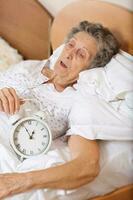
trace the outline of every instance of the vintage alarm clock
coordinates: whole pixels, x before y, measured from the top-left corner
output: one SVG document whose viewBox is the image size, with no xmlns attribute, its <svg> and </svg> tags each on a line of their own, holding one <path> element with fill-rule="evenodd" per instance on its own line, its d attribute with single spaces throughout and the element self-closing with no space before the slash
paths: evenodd
<svg viewBox="0 0 133 200">
<path fill-rule="evenodd" d="M 39 111 L 32 116 L 30 116 L 22 118 L 18 115 L 15 115 L 10 119 L 12 123 L 12 128 L 11 132 L 10 141 L 12 147 L 17 155 L 22 158 L 28 158 L 39 155 L 44 154 L 48 151 L 51 145 L 52 137 L 51 131 L 50 130 L 47 124 L 43 119 L 44 115 L 44 113 L 40 111 Z"/>
</svg>

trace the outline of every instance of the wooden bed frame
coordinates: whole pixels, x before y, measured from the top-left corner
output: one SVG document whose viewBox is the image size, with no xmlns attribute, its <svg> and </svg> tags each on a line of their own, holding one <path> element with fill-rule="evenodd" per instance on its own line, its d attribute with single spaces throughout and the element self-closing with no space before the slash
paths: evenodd
<svg viewBox="0 0 133 200">
<path fill-rule="evenodd" d="M 46 58 L 46 55 L 49 56 L 48 49 L 50 46 L 50 42 L 49 31 L 51 26 L 52 18 L 50 14 L 35 0 L 0 0 L 0 35 L 5 39 L 23 55 L 27 59 L 42 59 Z M 133 17 L 133 13 L 127 10 L 117 6 L 107 3 L 94 0 L 81 0 L 73 3 L 67 6 L 58 14 L 54 20 L 52 27 L 51 34 L 51 43 L 54 50 L 58 46 L 63 42 L 66 35 L 70 28 L 77 23 L 82 20 L 87 20 L 95 22 L 99 22 L 111 29 L 118 39 L 120 41 L 122 49 L 129 53 L 133 55 L 133 42 L 132 37 Z M 93 200 L 129 200 L 133 199 L 133 185 L 128 185 L 113 192 L 107 195 L 100 197 L 93 198 Z"/>
<path fill-rule="evenodd" d="M 43 59 L 47 58 L 50 54 L 50 29 L 52 21 L 52 16 L 39 4 L 37 0 L 0 0 L 0 36 L 4 38 L 7 41 L 23 55 L 25 59 Z"/>
</svg>

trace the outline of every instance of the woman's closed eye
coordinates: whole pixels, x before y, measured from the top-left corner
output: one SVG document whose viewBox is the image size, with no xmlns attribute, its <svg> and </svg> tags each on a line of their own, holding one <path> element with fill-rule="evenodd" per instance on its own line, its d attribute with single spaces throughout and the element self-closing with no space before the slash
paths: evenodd
<svg viewBox="0 0 133 200">
<path fill-rule="evenodd" d="M 86 54 L 85 50 L 81 49 L 78 49 L 77 54 L 79 57 L 84 59 L 84 57 L 85 59 L 87 55 Z"/>
<path fill-rule="evenodd" d="M 67 48 L 73 48 L 75 44 L 74 41 L 69 41 L 66 45 Z"/>
<path fill-rule="evenodd" d="M 72 39 L 66 43 L 66 49 L 69 50 L 74 50 L 75 54 L 76 55 L 80 58 L 83 59 L 87 59 L 85 58 L 89 57 L 88 52 L 85 48 L 81 47 L 77 47 L 79 46 L 77 45 L 75 39 Z"/>
</svg>

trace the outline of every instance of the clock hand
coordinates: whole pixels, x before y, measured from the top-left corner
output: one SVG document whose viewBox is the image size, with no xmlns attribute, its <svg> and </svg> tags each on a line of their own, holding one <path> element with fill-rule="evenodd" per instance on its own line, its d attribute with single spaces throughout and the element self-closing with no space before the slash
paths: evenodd
<svg viewBox="0 0 133 200">
<path fill-rule="evenodd" d="M 35 131 L 32 131 L 32 137 L 35 133 Z"/>
<path fill-rule="evenodd" d="M 34 126 L 34 128 L 32 132 L 32 137 L 35 133 L 35 129 L 38 123 L 37 121 L 35 128 Z"/>
<path fill-rule="evenodd" d="M 32 139 L 32 134 L 31 136 L 27 128 L 23 125 L 23 126 L 28 134 L 30 139 Z"/>
</svg>

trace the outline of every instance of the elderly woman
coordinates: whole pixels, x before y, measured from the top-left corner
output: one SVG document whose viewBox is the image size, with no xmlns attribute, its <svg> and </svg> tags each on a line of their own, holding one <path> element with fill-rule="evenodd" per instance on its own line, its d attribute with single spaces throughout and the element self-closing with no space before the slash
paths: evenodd
<svg viewBox="0 0 133 200">
<path fill-rule="evenodd" d="M 80 72 L 84 70 L 96 67 L 101 67 L 108 63 L 113 56 L 119 51 L 119 45 L 116 39 L 108 29 L 99 24 L 95 24 L 84 21 L 77 26 L 73 28 L 69 34 L 62 52 L 60 56 L 56 62 L 52 71 L 44 68 L 44 61 L 29 61 L 23 62 L 13 67 L 6 72 L 0 75 L 0 109 L 1 115 L 0 122 L 2 125 L 2 121 L 8 120 L 9 115 L 12 115 L 20 110 L 21 104 L 23 104 L 27 98 L 35 99 L 41 104 L 41 108 L 46 114 L 46 119 L 45 119 L 51 130 L 54 138 L 58 137 L 65 133 L 68 128 L 68 115 L 75 100 L 75 90 L 72 85 L 77 81 Z M 44 188 L 59 189 L 72 189 L 77 188 L 93 180 L 97 175 L 99 171 L 99 148 L 96 142 L 77 135 L 69 136 L 68 144 L 72 155 L 72 160 L 62 165 L 46 169 L 22 173 L 0 174 L 0 198 L 6 197 L 31 190 Z M 7 135 L 2 135 L 3 143 Z M 1 125 L 0 132 L 4 131 L 3 130 Z"/>
</svg>

